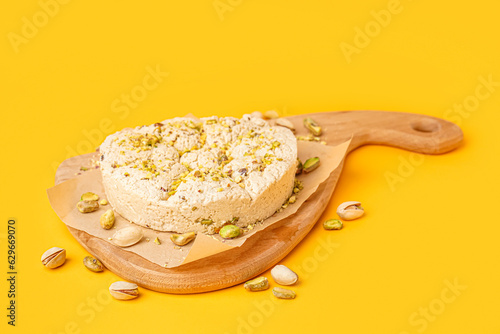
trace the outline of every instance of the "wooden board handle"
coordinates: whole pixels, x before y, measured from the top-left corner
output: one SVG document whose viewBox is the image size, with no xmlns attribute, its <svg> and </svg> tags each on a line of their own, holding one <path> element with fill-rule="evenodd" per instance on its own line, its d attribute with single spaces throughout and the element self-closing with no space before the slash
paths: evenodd
<svg viewBox="0 0 500 334">
<path fill-rule="evenodd" d="M 346 111 L 319 113 L 306 115 L 316 120 L 324 130 L 323 138 L 328 144 L 333 145 L 343 142 L 353 136 L 352 143 L 349 152 L 363 145 L 374 144 L 392 146 L 420 153 L 431 154 L 440 154 L 448 152 L 458 147 L 463 139 L 463 133 L 457 125 L 439 118 L 423 115 L 397 112 L 377 111 L 361 111 Z M 296 124 L 302 122 L 304 115 L 297 115 L 289 118 Z M 299 126 L 297 134 L 307 134 L 306 130 Z"/>
</svg>

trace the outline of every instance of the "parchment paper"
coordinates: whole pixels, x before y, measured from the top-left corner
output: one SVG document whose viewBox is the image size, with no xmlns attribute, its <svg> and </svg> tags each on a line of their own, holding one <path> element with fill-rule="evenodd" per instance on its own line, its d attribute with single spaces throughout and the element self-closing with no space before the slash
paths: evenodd
<svg viewBox="0 0 500 334">
<path fill-rule="evenodd" d="M 298 157 L 303 161 L 316 156 L 320 158 L 321 164 L 316 170 L 307 174 L 303 173 L 297 177 L 304 184 L 304 189 L 297 194 L 297 200 L 281 212 L 275 214 L 250 230 L 245 229 L 245 233 L 236 239 L 225 240 L 216 235 L 209 235 L 198 233 L 195 240 L 186 246 L 178 247 L 170 241 L 170 232 L 161 232 L 143 227 L 144 237 L 138 244 L 125 248 L 125 250 L 135 253 L 147 260 L 166 268 L 172 268 L 210 256 L 240 246 L 250 237 L 257 237 L 271 226 L 275 227 L 285 218 L 295 213 L 300 207 L 304 203 L 341 163 L 350 144 L 350 140 L 336 146 L 328 146 L 313 142 L 298 141 Z M 100 216 L 107 210 L 111 208 L 109 204 L 92 213 L 82 214 L 77 210 L 76 205 L 83 193 L 90 192 L 98 194 L 101 199 L 106 197 L 104 190 L 100 171 L 96 169 L 85 172 L 81 175 L 61 183 L 47 190 L 48 196 L 52 207 L 61 220 L 67 225 L 109 242 L 116 230 L 133 224 L 117 214 L 114 227 L 109 230 L 102 229 L 99 222 Z M 161 245 L 152 242 L 158 237 Z"/>
</svg>

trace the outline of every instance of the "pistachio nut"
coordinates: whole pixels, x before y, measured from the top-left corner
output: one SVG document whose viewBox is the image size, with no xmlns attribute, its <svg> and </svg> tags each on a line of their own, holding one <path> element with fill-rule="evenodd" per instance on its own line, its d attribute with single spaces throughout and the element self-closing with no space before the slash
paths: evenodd
<svg viewBox="0 0 500 334">
<path fill-rule="evenodd" d="M 303 122 L 305 127 L 315 136 L 320 136 L 322 132 L 322 130 L 320 126 L 313 120 L 309 117 L 307 118 L 305 118 Z"/>
<path fill-rule="evenodd" d="M 189 233 L 179 234 L 174 234 L 170 235 L 170 238 L 173 243 L 179 246 L 183 246 L 189 243 L 194 239 L 196 235 L 195 232 L 187 232 Z"/>
<path fill-rule="evenodd" d="M 52 269 L 56 268 L 60 266 L 65 263 L 66 257 L 66 250 L 62 248 L 56 247 L 52 247 L 42 254 L 41 258 L 42 264 L 48 268 Z"/>
<path fill-rule="evenodd" d="M 102 228 L 107 230 L 112 228 L 114 224 L 115 220 L 114 210 L 110 209 L 105 212 L 105 213 L 101 215 L 100 220 L 100 224 Z"/>
<path fill-rule="evenodd" d="M 84 193 L 81 197 L 81 200 L 84 201 L 97 201 L 99 200 L 99 196 L 97 194 L 90 192 L 86 192 L 88 193 Z"/>
<path fill-rule="evenodd" d="M 296 297 L 296 293 L 294 291 L 287 289 L 279 287 L 275 287 L 272 291 L 275 297 L 282 299 L 293 299 Z"/>
<path fill-rule="evenodd" d="M 157 237 L 156 237 L 154 241 L 155 244 L 160 245 L 161 243 L 160 239 Z"/>
<path fill-rule="evenodd" d="M 129 300 L 138 297 L 139 293 L 138 287 L 137 284 L 123 281 L 119 281 L 112 283 L 109 288 L 110 293 L 115 299 L 120 300 Z"/>
<path fill-rule="evenodd" d="M 324 229 L 327 230 L 339 230 L 343 228 L 343 222 L 337 219 L 328 219 L 330 220 L 326 220 L 323 224 Z"/>
<path fill-rule="evenodd" d="M 201 224 L 206 225 L 210 225 L 214 222 L 213 221 L 212 219 L 202 219 L 200 222 Z"/>
<path fill-rule="evenodd" d="M 295 127 L 292 122 L 287 119 L 283 118 L 278 118 L 276 121 L 276 125 L 287 128 L 293 132 L 295 132 Z"/>
<path fill-rule="evenodd" d="M 123 247 L 127 247 L 133 245 L 137 243 L 141 240 L 143 236 L 143 232 L 141 228 L 134 226 L 129 226 L 116 231 L 112 238 L 113 243 L 118 246 Z"/>
<path fill-rule="evenodd" d="M 297 157 L 297 162 L 296 175 L 298 175 L 302 173 L 303 169 L 303 165 L 300 159 L 298 158 Z"/>
<path fill-rule="evenodd" d="M 269 119 L 274 119 L 279 118 L 279 115 L 277 111 L 273 110 L 268 110 L 263 113 L 264 118 Z"/>
<path fill-rule="evenodd" d="M 259 277 L 252 280 L 245 282 L 244 287 L 247 291 L 253 291 L 251 292 L 267 290 L 269 287 L 269 283 L 267 278 L 265 277 Z"/>
<path fill-rule="evenodd" d="M 78 202 L 77 205 L 78 210 L 82 213 L 88 213 L 96 211 L 99 207 L 99 205 L 97 201 L 82 200 Z"/>
<path fill-rule="evenodd" d="M 102 272 L 104 267 L 100 261 L 96 259 L 91 256 L 87 256 L 83 259 L 83 263 L 86 268 L 93 272 Z"/>
<path fill-rule="evenodd" d="M 307 159 L 303 165 L 303 171 L 306 173 L 308 173 L 314 170 L 320 166 L 320 161 L 319 157 L 315 157 L 313 158 Z"/>
<path fill-rule="evenodd" d="M 229 224 L 231 225 L 226 225 L 221 228 L 219 232 L 219 234 L 222 238 L 226 239 L 230 239 L 238 237 L 241 233 L 241 230 L 239 226 L 233 225 Z"/>
<path fill-rule="evenodd" d="M 108 204 L 108 201 L 105 199 L 101 199 L 99 202 L 100 205 L 104 205 L 103 206 Z"/>
<path fill-rule="evenodd" d="M 255 118 L 259 118 L 262 119 L 264 117 L 262 113 L 259 111 L 255 111 L 250 114 L 250 115 Z"/>
<path fill-rule="evenodd" d="M 356 201 L 349 201 L 341 204 L 337 209 L 337 213 L 340 218 L 346 220 L 352 220 L 356 219 L 360 217 L 364 214 L 364 210 L 361 206 L 361 203 Z"/>
<path fill-rule="evenodd" d="M 287 267 L 283 265 L 276 265 L 271 271 L 271 275 L 276 283 L 280 284 L 281 285 L 291 285 L 296 283 L 298 279 L 298 275 L 290 269 Z"/>
</svg>

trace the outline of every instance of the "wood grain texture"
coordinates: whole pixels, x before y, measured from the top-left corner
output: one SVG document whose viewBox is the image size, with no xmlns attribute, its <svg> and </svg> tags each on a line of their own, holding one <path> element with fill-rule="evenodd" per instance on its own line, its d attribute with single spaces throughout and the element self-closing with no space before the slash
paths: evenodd
<svg viewBox="0 0 500 334">
<path fill-rule="evenodd" d="M 273 266 L 286 256 L 310 231 L 326 207 L 338 181 L 344 163 L 331 175 L 303 205 L 297 213 L 287 218 L 267 233 L 257 238 L 251 238 L 241 247 L 175 268 L 167 269 L 152 263 L 135 254 L 130 253 L 107 242 L 89 235 L 84 232 L 69 227 L 70 232 L 87 251 L 102 261 L 107 268 L 124 279 L 134 282 L 143 287 L 161 292 L 182 294 L 212 291 L 236 285 L 260 274 Z M 297 127 L 297 135 L 307 135 L 301 121 L 306 117 L 311 117 L 321 125 L 324 133 L 321 138 L 331 145 L 340 144 L 353 136 L 349 152 L 363 145 L 372 144 L 387 145 L 425 154 L 440 154 L 448 152 L 459 146 L 463 139 L 463 133 L 458 126 L 438 118 L 414 114 L 378 111 L 346 111 L 342 112 L 329 112 L 287 117 Z M 87 165 L 91 154 L 70 158 L 61 164 L 56 174 L 56 184 L 74 176 L 80 166 Z"/>
</svg>

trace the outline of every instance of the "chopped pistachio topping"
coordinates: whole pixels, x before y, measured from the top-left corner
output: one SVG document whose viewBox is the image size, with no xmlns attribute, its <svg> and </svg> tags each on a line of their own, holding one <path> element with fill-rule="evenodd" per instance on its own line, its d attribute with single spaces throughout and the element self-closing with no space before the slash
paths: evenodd
<svg viewBox="0 0 500 334">
<path fill-rule="evenodd" d="M 281 128 L 262 127 L 253 122 L 247 127 L 245 123 L 233 118 L 220 118 L 215 117 L 198 121 L 183 118 L 157 123 L 153 126 L 127 130 L 112 141 L 120 155 L 114 157 L 115 161 L 104 160 L 105 163 L 112 164 L 115 172 L 125 176 L 132 175 L 143 184 L 152 183 L 157 190 L 160 200 L 183 201 L 191 201 L 184 189 L 192 189 L 194 182 L 209 182 L 209 186 L 196 184 L 197 195 L 207 189 L 214 193 L 236 191 L 241 192 L 252 185 L 251 176 L 263 172 L 277 164 L 289 163 L 284 154 L 287 150 Z M 215 223 L 211 219 L 197 216 L 196 221 L 204 225 L 218 226 L 220 222 Z M 196 201 L 187 208 L 200 213 L 201 206 Z"/>
<path fill-rule="evenodd" d="M 206 225 L 210 225 L 214 222 L 213 221 L 212 219 L 202 219 L 200 222 L 201 224 Z"/>
</svg>

